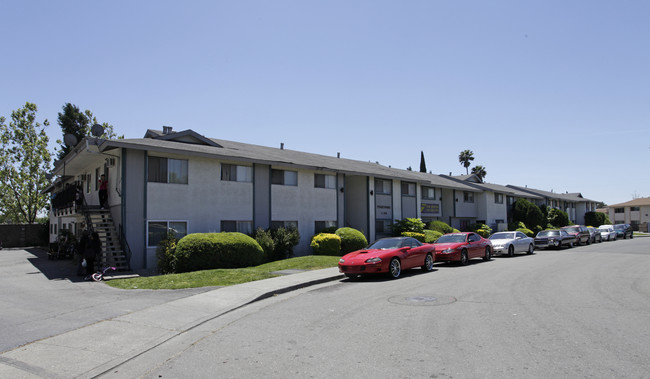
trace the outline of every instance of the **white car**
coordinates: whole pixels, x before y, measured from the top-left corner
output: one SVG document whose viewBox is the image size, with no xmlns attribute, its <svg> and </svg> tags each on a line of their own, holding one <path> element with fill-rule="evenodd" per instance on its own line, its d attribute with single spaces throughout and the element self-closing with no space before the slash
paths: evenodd
<svg viewBox="0 0 650 379">
<path fill-rule="evenodd" d="M 617 238 L 617 232 L 614 230 L 612 226 L 602 226 L 597 229 L 597 230 L 601 235 L 602 240 L 605 241 L 616 240 Z"/>
<path fill-rule="evenodd" d="M 528 254 L 533 254 L 535 246 L 533 238 L 527 236 L 523 233 L 518 231 L 510 231 L 506 232 L 500 232 L 492 234 L 489 238 L 493 247 L 493 255 L 502 255 L 506 254 L 511 257 L 518 252 L 524 252 Z"/>
</svg>

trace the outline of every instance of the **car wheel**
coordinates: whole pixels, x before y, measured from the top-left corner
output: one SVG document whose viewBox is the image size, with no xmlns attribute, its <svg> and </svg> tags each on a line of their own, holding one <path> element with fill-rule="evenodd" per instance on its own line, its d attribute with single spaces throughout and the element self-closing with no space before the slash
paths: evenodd
<svg viewBox="0 0 650 379">
<path fill-rule="evenodd" d="M 425 258 L 424 264 L 422 267 L 423 270 L 429 272 L 433 270 L 434 259 L 433 258 L 432 254 L 427 254 Z"/>
<path fill-rule="evenodd" d="M 394 258 L 390 261 L 389 270 L 389 275 L 393 278 L 397 278 L 400 276 L 401 272 L 401 265 L 399 259 L 395 258 Z"/>
<path fill-rule="evenodd" d="M 463 267 L 464 266 L 468 265 L 469 261 L 467 250 L 463 249 L 461 252 L 460 263 Z"/>
<path fill-rule="evenodd" d="M 528 249 L 527 254 L 529 254 L 529 255 L 534 253 L 534 248 L 533 244 L 530 244 Z"/>
<path fill-rule="evenodd" d="M 491 259 L 491 252 L 490 247 L 486 247 L 485 250 L 485 254 L 483 258 L 484 261 L 490 261 Z"/>
<path fill-rule="evenodd" d="M 509 257 L 513 257 L 514 255 L 514 246 L 512 245 L 510 245 L 508 249 L 508 255 Z"/>
<path fill-rule="evenodd" d="M 591 243 L 591 237 L 587 239 L 586 244 L 586 245 L 590 245 Z"/>
</svg>

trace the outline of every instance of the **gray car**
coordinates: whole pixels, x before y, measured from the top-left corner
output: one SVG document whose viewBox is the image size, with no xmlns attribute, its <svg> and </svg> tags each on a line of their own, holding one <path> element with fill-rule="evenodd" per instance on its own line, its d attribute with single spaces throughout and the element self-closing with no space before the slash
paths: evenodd
<svg viewBox="0 0 650 379">
<path fill-rule="evenodd" d="M 527 236 L 523 233 L 519 231 L 507 231 L 505 232 L 500 232 L 492 234 L 489 238 L 492 243 L 493 251 L 493 255 L 504 255 L 506 254 L 511 257 L 518 252 L 524 252 L 528 254 L 533 254 L 535 245 L 533 238 Z"/>
</svg>

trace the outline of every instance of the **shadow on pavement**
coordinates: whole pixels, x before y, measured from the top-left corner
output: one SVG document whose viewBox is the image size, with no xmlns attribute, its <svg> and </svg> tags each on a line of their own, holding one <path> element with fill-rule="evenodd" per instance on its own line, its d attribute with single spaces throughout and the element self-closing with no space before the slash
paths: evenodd
<svg viewBox="0 0 650 379">
<path fill-rule="evenodd" d="M 28 261 L 47 278 L 50 280 L 68 280 L 72 282 L 79 282 L 83 281 L 85 275 L 79 276 L 77 273 L 79 263 L 77 258 L 70 259 L 50 260 L 46 251 L 40 248 L 26 248 L 25 250 L 34 256 L 27 259 Z"/>
</svg>

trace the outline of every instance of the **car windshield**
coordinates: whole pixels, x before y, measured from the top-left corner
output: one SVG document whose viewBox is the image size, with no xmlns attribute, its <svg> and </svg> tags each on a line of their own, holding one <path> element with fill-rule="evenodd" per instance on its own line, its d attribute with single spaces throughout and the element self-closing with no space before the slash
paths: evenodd
<svg viewBox="0 0 650 379">
<path fill-rule="evenodd" d="M 607 228 L 598 228 L 597 231 L 600 232 L 607 232 L 610 230 Z"/>
<path fill-rule="evenodd" d="M 566 231 L 570 233 L 576 233 L 580 232 L 580 228 L 576 226 L 577 227 L 570 227 L 562 228 Z"/>
<path fill-rule="evenodd" d="M 614 225 L 614 229 L 617 230 L 624 230 L 626 228 L 624 224 L 619 224 L 621 225 Z"/>
<path fill-rule="evenodd" d="M 439 238 L 436 242 L 437 243 L 458 243 L 465 242 L 466 236 L 465 234 L 451 234 L 449 235 L 444 235 Z"/>
<path fill-rule="evenodd" d="M 558 236 L 560 235 L 560 231 L 556 230 L 552 230 L 548 231 L 543 231 L 539 232 L 538 237 L 545 237 L 554 236 Z"/>
<path fill-rule="evenodd" d="M 386 239 L 381 239 L 368 246 L 367 249 L 395 249 L 400 247 L 402 242 L 402 239 L 396 238 L 388 238 Z"/>
<path fill-rule="evenodd" d="M 507 239 L 514 239 L 515 237 L 515 233 L 495 233 L 489 237 L 490 240 Z"/>
</svg>

